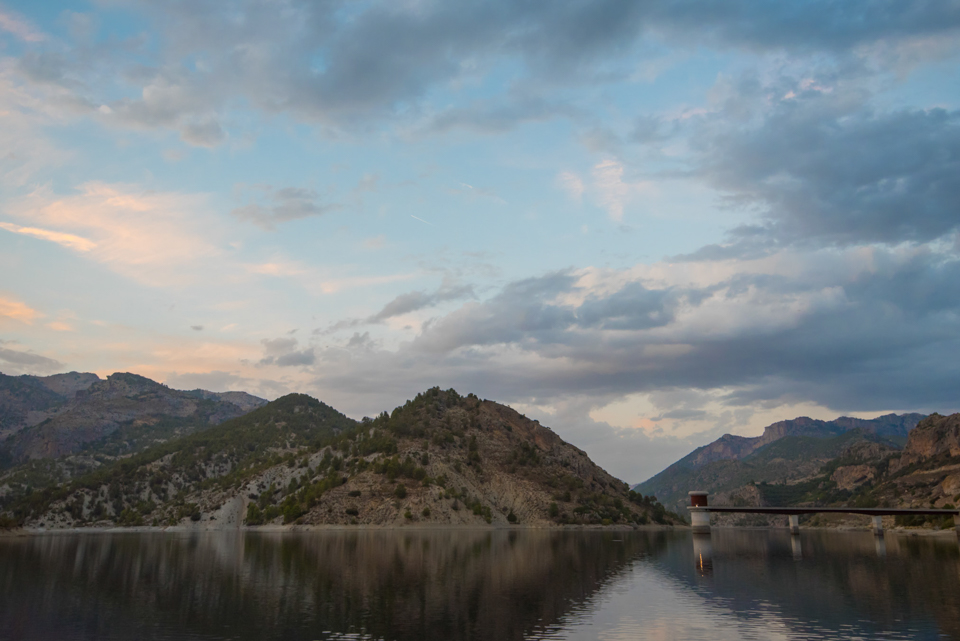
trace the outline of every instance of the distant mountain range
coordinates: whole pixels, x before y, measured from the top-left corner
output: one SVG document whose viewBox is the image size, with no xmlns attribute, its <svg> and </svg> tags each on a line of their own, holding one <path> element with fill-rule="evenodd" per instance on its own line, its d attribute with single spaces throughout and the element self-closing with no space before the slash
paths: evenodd
<svg viewBox="0 0 960 641">
<path fill-rule="evenodd" d="M 134 374 L 115 374 L 103 380 L 91 375 L 73 375 L 53 381 L 34 377 L 3 377 L 4 409 L 10 435 L 3 443 L 8 468 L 0 473 L 0 528 L 18 525 L 49 528 L 114 525 L 231 528 L 286 524 L 473 525 L 522 523 L 528 525 L 682 523 L 680 518 L 649 497 L 636 494 L 546 427 L 501 404 L 434 388 L 388 413 L 359 422 L 304 394 L 291 394 L 269 403 L 240 392 L 177 391 Z"/>
<path fill-rule="evenodd" d="M 102 380 L 96 374 L 71 372 L 47 377 L 0 375 L 0 468 L 33 459 L 54 458 L 82 452 L 120 455 L 138 451 L 156 442 L 183 435 L 242 415 L 265 404 L 265 400 L 243 392 L 214 393 L 204 390 L 178 391 L 136 374 L 116 373 Z"/>
<path fill-rule="evenodd" d="M 664 505 L 681 513 L 688 502 L 688 490 L 709 491 L 711 503 L 717 505 L 779 505 L 950 506 L 960 503 L 960 414 L 950 416 L 910 414 L 898 415 L 891 414 L 868 420 L 841 417 L 833 421 L 819 421 L 804 417 L 769 425 L 761 436 L 750 438 L 727 435 L 689 454 L 650 479 L 635 486 L 634 491 L 655 495 Z"/>
</svg>

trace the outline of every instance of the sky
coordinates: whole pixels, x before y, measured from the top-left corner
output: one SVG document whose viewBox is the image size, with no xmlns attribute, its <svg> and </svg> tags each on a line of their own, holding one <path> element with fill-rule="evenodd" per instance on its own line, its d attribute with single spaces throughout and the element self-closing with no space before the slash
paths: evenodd
<svg viewBox="0 0 960 641">
<path fill-rule="evenodd" d="M 693 449 L 727 433 L 756 436 L 766 424 L 803 415 L 824 419 L 912 411 L 949 413 L 960 408 L 960 7 L 956 0 L 745 1 L 497 0 L 240 0 L 44 2 L 0 0 L 0 371 L 9 375 L 132 371 L 179 389 L 242 390 L 271 399 L 290 392 L 309 393 L 352 417 L 375 416 L 436 385 L 505 403 L 550 427 L 626 482 L 642 481 Z"/>
</svg>

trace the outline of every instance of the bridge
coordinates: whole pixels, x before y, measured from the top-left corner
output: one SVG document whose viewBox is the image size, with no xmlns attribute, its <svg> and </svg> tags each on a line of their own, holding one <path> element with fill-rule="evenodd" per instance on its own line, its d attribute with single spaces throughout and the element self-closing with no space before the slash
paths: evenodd
<svg viewBox="0 0 960 641">
<path fill-rule="evenodd" d="M 791 534 L 799 534 L 799 516 L 803 514 L 826 513 L 838 513 L 868 515 L 872 517 L 873 531 L 877 536 L 883 536 L 882 516 L 953 516 L 956 533 L 960 538 L 960 509 L 910 508 L 790 507 L 752 507 L 708 506 L 708 492 L 692 491 L 689 494 L 691 501 L 688 509 L 691 514 L 691 523 L 695 533 L 710 533 L 710 514 L 714 512 L 721 513 L 743 513 L 788 515 Z"/>
</svg>

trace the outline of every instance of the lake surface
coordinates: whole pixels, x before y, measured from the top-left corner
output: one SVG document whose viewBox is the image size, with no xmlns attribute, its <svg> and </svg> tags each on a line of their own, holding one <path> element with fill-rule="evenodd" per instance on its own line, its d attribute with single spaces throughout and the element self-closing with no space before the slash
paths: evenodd
<svg viewBox="0 0 960 641">
<path fill-rule="evenodd" d="M 887 536 L 879 541 L 870 533 L 808 531 L 793 539 L 786 531 L 715 529 L 711 536 L 695 538 L 687 531 L 355 531 L 296 533 L 238 533 L 62 534 L 0 539 L 0 639 L 118 639 L 155 640 L 248 639 L 485 639 L 730 639 L 960 639 L 960 548 L 954 537 Z"/>
</svg>

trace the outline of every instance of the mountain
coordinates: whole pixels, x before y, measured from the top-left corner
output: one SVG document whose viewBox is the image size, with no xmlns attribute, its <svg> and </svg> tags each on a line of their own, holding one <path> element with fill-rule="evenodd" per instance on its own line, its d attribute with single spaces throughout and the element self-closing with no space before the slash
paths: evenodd
<svg viewBox="0 0 960 641">
<path fill-rule="evenodd" d="M 778 422 L 767 426 L 760 437 L 742 437 L 728 434 L 686 456 L 650 479 L 633 487 L 636 491 L 656 496 L 665 505 L 678 510 L 687 503 L 687 491 L 704 490 L 712 493 L 732 490 L 753 481 L 760 482 L 788 481 L 808 476 L 849 448 L 861 443 L 875 443 L 896 451 L 905 442 L 910 431 L 924 416 L 919 414 L 890 414 L 871 419 L 841 417 L 832 421 L 823 421 L 804 417 Z"/>
<path fill-rule="evenodd" d="M 92 525 L 179 525 L 220 528 L 274 524 L 398 525 L 419 524 L 473 525 L 518 523 L 536 525 L 572 523 L 678 523 L 682 521 L 650 498 L 639 495 L 593 463 L 583 451 L 565 442 L 551 430 L 501 404 L 434 388 L 390 412 L 357 423 L 312 397 L 294 393 L 209 429 L 167 441 L 68 481 L 39 490 L 9 476 L 0 488 L 0 510 L 8 518 L 35 528 Z"/>
<path fill-rule="evenodd" d="M 26 375 L 18 376 L 10 376 L 0 373 L 0 440 L 26 427 L 39 423 L 48 418 L 62 405 L 79 391 L 89 388 L 93 384 L 100 380 L 96 374 L 71 372 L 44 377 Z"/>
<path fill-rule="evenodd" d="M 189 392 L 177 391 L 144 377 L 126 373 L 116 373 L 103 380 L 93 374 L 72 373 L 42 378 L 25 376 L 15 377 L 3 376 L 0 382 L 7 429 L 12 433 L 0 445 L 0 462 L 6 460 L 7 466 L 33 459 L 52 459 L 82 452 L 117 456 L 137 451 L 154 442 L 201 429 L 241 415 L 267 402 L 242 392 L 215 393 L 198 390 Z"/>
<path fill-rule="evenodd" d="M 788 429 L 780 431 L 787 434 L 736 458 L 717 458 L 703 463 L 709 456 L 732 451 L 731 447 L 718 445 L 719 441 L 698 450 L 637 488 L 641 491 L 656 491 L 667 506 L 680 510 L 687 503 L 686 490 L 701 489 L 711 492 L 710 501 L 713 505 L 827 506 L 935 508 L 952 508 L 960 503 L 960 413 L 949 416 L 933 414 L 922 419 L 909 431 L 904 446 L 900 444 L 902 430 L 913 423 L 915 415 L 880 417 L 881 428 L 866 432 L 859 422 L 829 422 L 855 428 L 830 437 L 831 427 L 819 432 L 826 436 L 810 436 L 810 423 L 806 420 L 799 426 L 807 435 L 797 436 Z M 785 517 L 725 514 L 713 516 L 714 522 L 722 524 L 764 525 Z M 897 526 L 953 527 L 952 517 L 907 516 L 894 519 Z M 801 522 L 813 525 L 853 524 L 866 517 L 819 514 L 801 518 Z"/>
</svg>

